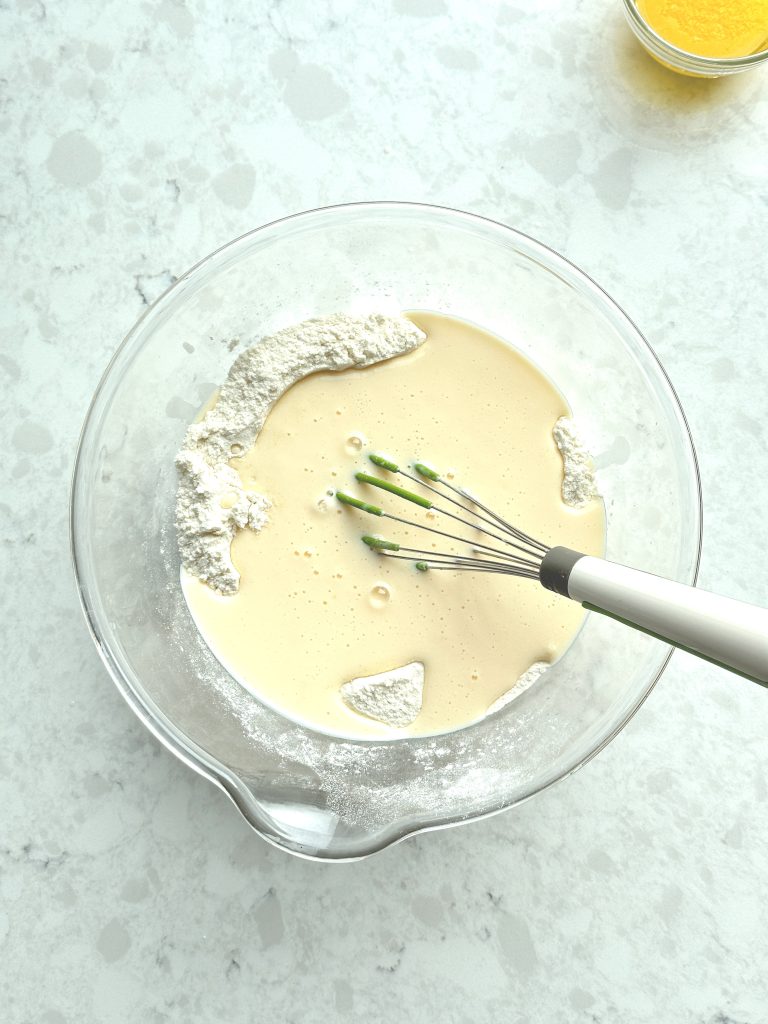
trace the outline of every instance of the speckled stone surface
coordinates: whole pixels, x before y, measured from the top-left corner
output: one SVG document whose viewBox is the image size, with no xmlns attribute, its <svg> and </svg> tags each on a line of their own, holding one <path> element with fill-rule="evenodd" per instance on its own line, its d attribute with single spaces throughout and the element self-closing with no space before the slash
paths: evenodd
<svg viewBox="0 0 768 1024">
<path fill-rule="evenodd" d="M 3 300 L 1 304 L 3 417 L 0 811 L 0 1017 L 4 1024 L 59 1024 L 379 1021 L 760 1024 L 768 1020 L 768 694 L 680 654 L 626 732 L 580 774 L 513 812 L 466 828 L 420 837 L 356 866 L 324 866 L 293 859 L 255 837 L 224 798 L 160 747 L 131 715 L 105 674 L 81 619 L 70 569 L 67 530 L 68 482 L 79 429 L 92 391 L 113 349 L 138 315 L 186 267 L 231 237 L 277 216 L 327 203 L 370 198 L 425 200 L 465 208 L 508 222 L 569 255 L 618 299 L 655 345 L 682 399 L 701 458 L 706 514 L 702 585 L 768 604 L 765 394 L 768 372 L 765 224 L 768 216 L 768 73 L 711 83 L 677 78 L 647 60 L 628 34 L 618 2 L 436 0 L 160 2 L 0 2 Z"/>
</svg>

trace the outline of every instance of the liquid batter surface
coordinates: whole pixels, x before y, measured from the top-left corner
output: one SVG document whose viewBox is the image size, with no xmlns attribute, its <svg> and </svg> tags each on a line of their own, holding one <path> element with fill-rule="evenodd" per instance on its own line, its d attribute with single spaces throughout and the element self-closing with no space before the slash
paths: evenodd
<svg viewBox="0 0 768 1024">
<path fill-rule="evenodd" d="M 409 313 L 428 338 L 417 350 L 365 369 L 316 373 L 295 384 L 278 400 L 251 450 L 230 461 L 246 487 L 270 496 L 270 521 L 258 534 L 245 528 L 232 541 L 232 558 L 242 577 L 238 593 L 225 597 L 184 571 L 181 578 L 185 597 L 203 637 L 227 670 L 282 714 L 327 732 L 366 739 L 446 732 L 476 720 L 536 662 L 553 662 L 571 642 L 583 618 L 581 606 L 545 591 L 537 582 L 493 575 L 434 571 L 419 573 L 410 563 L 387 559 L 369 550 L 359 538 L 370 532 L 416 547 L 457 550 L 450 542 L 339 505 L 333 496 L 337 489 L 382 506 L 394 514 L 436 525 L 431 513 L 354 481 L 355 470 L 374 471 L 366 454 L 380 453 L 402 464 L 422 460 L 477 494 L 485 504 L 542 541 L 600 555 L 604 546 L 604 511 L 599 500 L 575 510 L 561 500 L 563 464 L 551 433 L 556 420 L 570 413 L 562 395 L 524 356 L 495 337 L 467 323 L 433 313 Z M 423 705 L 413 724 L 398 730 L 352 711 L 341 699 L 340 686 L 353 678 L 380 673 L 415 662 L 424 665 Z"/>
</svg>

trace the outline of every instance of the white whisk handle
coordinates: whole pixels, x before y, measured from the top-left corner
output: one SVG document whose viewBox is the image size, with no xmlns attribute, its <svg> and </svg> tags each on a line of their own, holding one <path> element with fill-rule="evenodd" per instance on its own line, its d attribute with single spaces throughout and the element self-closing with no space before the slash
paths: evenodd
<svg viewBox="0 0 768 1024">
<path fill-rule="evenodd" d="M 674 645 L 763 684 L 768 684 L 768 610 L 672 581 L 595 557 L 582 555 L 564 548 L 555 548 L 545 556 L 541 571 L 542 583 L 593 610 L 601 612 Z M 559 570 L 558 586 L 547 583 L 546 563 L 549 558 Z"/>
</svg>

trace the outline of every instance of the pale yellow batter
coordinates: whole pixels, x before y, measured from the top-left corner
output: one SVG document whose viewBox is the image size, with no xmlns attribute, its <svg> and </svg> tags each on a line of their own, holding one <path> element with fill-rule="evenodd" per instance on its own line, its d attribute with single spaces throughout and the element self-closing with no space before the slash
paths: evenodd
<svg viewBox="0 0 768 1024">
<path fill-rule="evenodd" d="M 535 661 L 554 661 L 572 641 L 584 615 L 579 605 L 544 590 L 537 582 L 487 574 L 417 571 L 408 563 L 383 558 L 366 548 L 359 538 L 369 532 L 412 546 L 451 550 L 451 543 L 339 505 L 332 495 L 338 488 L 400 515 L 452 529 L 408 503 L 354 482 L 355 470 L 387 476 L 369 464 L 367 452 L 381 453 L 404 466 L 420 459 L 474 492 L 490 507 L 545 543 L 566 545 L 586 553 L 603 554 L 605 524 L 602 502 L 594 501 L 578 511 L 561 501 L 562 460 L 551 435 L 554 423 L 570 411 L 560 393 L 526 358 L 497 338 L 465 322 L 432 313 L 407 314 L 429 337 L 418 350 L 366 369 L 316 373 L 293 386 L 275 405 L 252 449 L 231 461 L 246 486 L 271 497 L 270 523 L 259 533 L 243 529 L 234 539 L 231 555 L 242 578 L 238 594 L 224 597 L 187 573 L 182 574 L 183 591 L 201 633 L 222 664 L 261 698 L 287 716 L 325 731 L 353 737 L 382 738 L 449 731 L 478 719 Z M 380 672 L 417 661 L 426 667 L 422 710 L 411 726 L 397 731 L 349 709 L 340 698 L 341 683 Z"/>
</svg>

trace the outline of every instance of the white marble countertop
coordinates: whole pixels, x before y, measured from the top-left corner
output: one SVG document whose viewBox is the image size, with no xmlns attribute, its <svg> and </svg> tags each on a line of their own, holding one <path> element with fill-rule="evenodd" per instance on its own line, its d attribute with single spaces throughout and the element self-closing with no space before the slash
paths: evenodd
<svg viewBox="0 0 768 1024">
<path fill-rule="evenodd" d="M 617 298 L 654 344 L 680 394 L 700 453 L 705 501 L 704 586 L 768 604 L 766 485 L 768 71 L 719 82 L 685 81 L 650 63 L 627 33 L 618 2 L 427 0 L 228 0 L 149 0 L 140 4 L 19 0 L 0 4 L 5 71 L 1 84 L 3 300 L 2 304 L 3 447 L 0 802 L 0 1016 L 4 1024 L 296 1021 L 547 1022 L 761 1024 L 768 1019 L 768 903 L 768 693 L 678 653 L 642 712 L 610 747 L 578 775 L 515 811 L 469 827 L 423 836 L 357 865 L 327 866 L 294 860 L 255 837 L 224 798 L 160 747 L 127 709 L 102 668 L 80 615 L 69 563 L 67 509 L 70 469 L 87 402 L 109 357 L 138 314 L 183 269 L 236 234 L 280 215 L 333 202 L 372 198 L 424 200 L 472 210 L 509 223 L 567 254 Z"/>
</svg>

